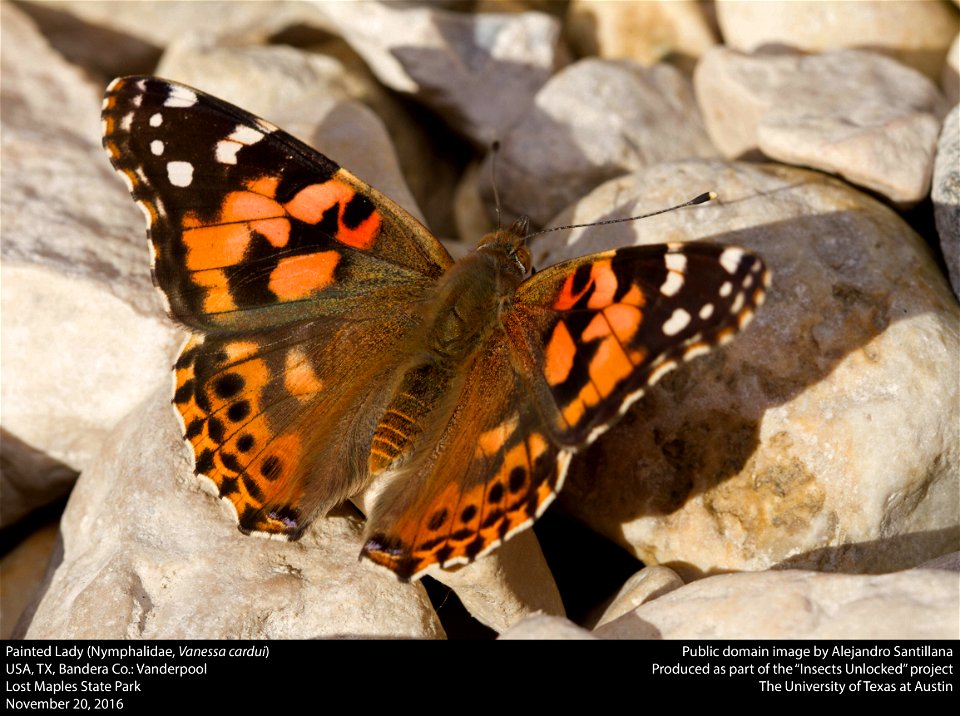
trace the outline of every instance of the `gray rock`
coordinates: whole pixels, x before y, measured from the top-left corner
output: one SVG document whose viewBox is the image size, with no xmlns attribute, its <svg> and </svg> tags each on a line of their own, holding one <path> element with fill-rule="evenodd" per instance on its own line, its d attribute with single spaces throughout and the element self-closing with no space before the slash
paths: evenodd
<svg viewBox="0 0 960 716">
<path fill-rule="evenodd" d="M 938 144 L 933 176 L 932 196 L 936 226 L 950 279 L 955 295 L 960 296 L 960 106 L 955 106 L 945 120 Z"/>
<path fill-rule="evenodd" d="M 899 204 L 910 205 L 922 200 L 929 191 L 937 133 L 948 107 L 935 85 L 923 75 L 881 55 L 871 52 L 847 50 L 812 56 L 760 54 L 749 56 L 724 48 L 715 48 L 705 55 L 695 73 L 695 86 L 707 129 L 716 146 L 728 157 L 735 158 L 760 152 L 773 159 L 839 174 L 853 183 L 877 191 Z"/>
<path fill-rule="evenodd" d="M 554 221 L 559 224 L 634 215 L 669 206 L 701 190 L 716 189 L 719 201 L 634 222 L 544 235 L 533 249 L 537 265 L 624 245 L 698 239 L 740 244 L 761 254 L 774 274 L 772 288 L 749 328 L 732 343 L 667 375 L 608 433 L 573 461 L 561 501 L 574 515 L 628 549 L 646 564 L 672 566 L 687 581 L 707 572 L 764 569 L 780 564 L 830 571 L 873 572 L 906 568 L 955 548 L 960 530 L 957 496 L 960 485 L 960 389 L 955 375 L 960 355 L 960 308 L 921 239 L 890 209 L 837 181 L 803 170 L 711 161 L 689 161 L 662 165 L 606 183 Z"/>
<path fill-rule="evenodd" d="M 412 95 L 445 118 L 450 125 L 481 146 L 488 146 L 494 139 L 499 138 L 525 113 L 537 91 L 562 61 L 559 55 L 560 24 L 556 19 L 542 13 L 502 14 L 465 14 L 429 7 L 396 7 L 389 3 L 366 2 L 362 3 L 321 3 L 315 6 L 363 58 L 384 84 L 398 91 Z"/>
<path fill-rule="evenodd" d="M 690 157 L 710 157 L 717 156 L 705 133 L 689 82 L 678 70 L 664 63 L 648 69 L 633 62 L 589 59 L 572 64 L 551 79 L 537 95 L 534 107 L 506 137 L 496 161 L 499 192 L 507 217 L 525 214 L 540 226 L 566 206 L 610 178 L 660 162 Z M 489 196 L 489 169 L 483 169 L 479 176 Z"/>
</svg>

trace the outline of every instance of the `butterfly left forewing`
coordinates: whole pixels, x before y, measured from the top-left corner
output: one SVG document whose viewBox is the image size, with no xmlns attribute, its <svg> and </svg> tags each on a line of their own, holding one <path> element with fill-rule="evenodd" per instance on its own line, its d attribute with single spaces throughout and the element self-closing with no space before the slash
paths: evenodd
<svg viewBox="0 0 960 716">
<path fill-rule="evenodd" d="M 395 302 L 432 284 L 452 262 L 440 243 L 406 211 L 327 157 L 273 125 L 237 107 L 185 85 L 153 77 L 128 77 L 115 80 L 107 89 L 102 112 L 105 150 L 145 216 L 152 250 L 154 283 L 165 293 L 173 317 L 197 331 L 257 330 L 312 316 L 372 315 L 380 310 L 379 301 Z"/>
<path fill-rule="evenodd" d="M 512 310 L 503 317 L 517 361 L 530 382 L 530 393 L 544 419 L 545 428 L 557 444 L 574 448 L 588 444 L 613 423 L 642 392 L 671 368 L 731 339 L 750 319 L 763 298 L 770 276 L 759 256 L 738 247 L 694 242 L 625 248 L 583 257 L 552 266 L 530 278 L 518 288 Z"/>
</svg>

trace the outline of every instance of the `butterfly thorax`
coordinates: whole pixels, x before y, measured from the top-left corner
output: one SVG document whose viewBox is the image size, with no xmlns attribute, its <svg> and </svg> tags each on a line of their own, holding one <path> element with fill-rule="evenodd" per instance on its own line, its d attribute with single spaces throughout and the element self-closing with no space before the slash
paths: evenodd
<svg viewBox="0 0 960 716">
<path fill-rule="evenodd" d="M 500 317 L 509 306 L 512 296 L 529 271 L 530 259 L 520 233 L 513 228 L 486 235 L 476 250 L 451 266 L 424 302 L 420 331 L 411 336 L 408 346 L 410 355 L 395 376 L 391 399 L 376 428 L 371 444 L 369 467 L 373 475 L 397 463 L 412 447 L 423 433 L 447 420 L 446 408 L 453 405 L 459 389 L 458 379 L 484 349 L 493 333 L 501 329 Z"/>
</svg>

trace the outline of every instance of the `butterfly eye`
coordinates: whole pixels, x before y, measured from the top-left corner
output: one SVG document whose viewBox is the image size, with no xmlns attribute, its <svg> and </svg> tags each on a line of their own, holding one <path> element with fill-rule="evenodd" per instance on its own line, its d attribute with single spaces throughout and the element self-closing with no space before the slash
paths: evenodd
<svg viewBox="0 0 960 716">
<path fill-rule="evenodd" d="M 513 251 L 513 255 L 518 264 L 522 269 L 524 275 L 530 273 L 532 264 L 532 259 L 529 249 L 525 246 L 519 246 Z"/>
</svg>

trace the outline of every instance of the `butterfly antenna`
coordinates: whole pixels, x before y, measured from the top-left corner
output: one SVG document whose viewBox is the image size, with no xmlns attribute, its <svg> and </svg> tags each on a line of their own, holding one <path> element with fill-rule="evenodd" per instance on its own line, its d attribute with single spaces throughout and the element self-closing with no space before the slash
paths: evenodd
<svg viewBox="0 0 960 716">
<path fill-rule="evenodd" d="M 568 229 L 589 227 L 626 222 L 647 218 L 689 206 L 705 203 L 717 198 L 717 193 L 710 191 L 699 195 L 692 199 L 680 204 L 641 215 L 617 219 L 613 219 L 587 223 L 559 226 L 541 230 L 525 236 L 524 239 L 528 240 L 538 235 L 550 232 Z"/>
<path fill-rule="evenodd" d="M 499 140 L 494 140 L 491 146 L 491 183 L 494 197 L 497 222 L 497 231 L 499 232 L 501 228 L 501 207 L 497 188 L 496 173 L 496 166 L 497 156 L 500 149 L 500 144 Z"/>
</svg>

